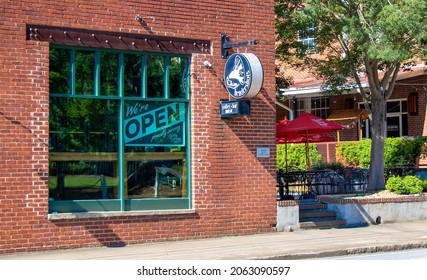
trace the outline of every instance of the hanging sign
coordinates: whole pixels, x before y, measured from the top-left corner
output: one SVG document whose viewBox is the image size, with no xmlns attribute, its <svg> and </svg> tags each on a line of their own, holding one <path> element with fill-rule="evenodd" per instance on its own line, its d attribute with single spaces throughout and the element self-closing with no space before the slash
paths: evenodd
<svg viewBox="0 0 427 280">
<path fill-rule="evenodd" d="M 220 103 L 220 116 L 223 117 L 242 116 L 246 115 L 250 115 L 250 100 L 221 100 Z"/>
<path fill-rule="evenodd" d="M 124 131 L 124 138 L 125 146 L 184 146 L 185 110 L 185 103 L 158 103 L 154 104 L 141 102 L 141 103 L 128 104 L 125 108 Z"/>
<path fill-rule="evenodd" d="M 261 63 L 257 56 L 251 53 L 234 53 L 227 59 L 224 70 L 224 83 L 227 90 L 232 97 L 238 99 L 245 97 L 251 98 L 257 95 L 261 88 L 263 81 L 263 71 Z"/>
</svg>

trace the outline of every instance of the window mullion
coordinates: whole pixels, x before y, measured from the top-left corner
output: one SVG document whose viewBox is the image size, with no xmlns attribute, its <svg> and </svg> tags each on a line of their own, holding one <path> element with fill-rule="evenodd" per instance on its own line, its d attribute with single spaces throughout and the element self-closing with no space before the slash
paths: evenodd
<svg viewBox="0 0 427 280">
<path fill-rule="evenodd" d="M 184 80 L 186 85 L 185 90 L 185 98 L 188 99 L 190 98 L 190 81 L 191 83 L 190 74 L 190 59 L 188 58 L 186 58 L 186 65 L 183 77 L 185 77 Z"/>
<path fill-rule="evenodd" d="M 164 72 L 164 97 L 165 99 L 169 99 L 170 97 L 170 84 L 169 80 L 170 74 L 170 57 L 166 56 L 164 58 L 165 71 Z"/>
<path fill-rule="evenodd" d="M 75 61 L 75 49 L 73 49 L 71 50 L 70 65 L 70 93 L 71 95 L 75 95 L 75 68 L 76 70 Z"/>
<path fill-rule="evenodd" d="M 142 60 L 141 67 L 142 67 L 141 72 L 141 82 L 142 98 L 147 98 L 147 56 L 145 55 L 142 56 Z"/>
<path fill-rule="evenodd" d="M 95 96 L 99 96 L 100 94 L 100 53 L 101 52 L 97 51 L 95 53 L 95 63 L 94 68 L 95 66 L 94 73 L 94 94 Z"/>
<path fill-rule="evenodd" d="M 119 192 L 118 192 L 120 203 L 120 210 L 125 212 L 125 171 L 126 173 L 125 166 L 124 143 L 123 138 L 124 140 L 124 126 L 123 128 L 125 110 L 124 107 L 124 54 L 120 52 L 119 57 L 119 69 L 118 73 L 119 83 L 118 87 L 120 100 L 119 109 L 119 113 L 118 122 L 119 120 L 118 129 L 119 133 L 118 146 L 118 178 L 119 176 L 118 184 Z"/>
</svg>

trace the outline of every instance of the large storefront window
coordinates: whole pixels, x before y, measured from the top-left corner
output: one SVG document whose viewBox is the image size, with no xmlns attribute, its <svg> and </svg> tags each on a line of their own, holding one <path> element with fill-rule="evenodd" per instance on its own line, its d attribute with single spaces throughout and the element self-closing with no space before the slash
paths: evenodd
<svg viewBox="0 0 427 280">
<path fill-rule="evenodd" d="M 52 46 L 50 52 L 49 181 L 49 207 L 51 213 L 100 211 L 114 211 L 184 209 L 190 208 L 189 179 L 189 106 L 189 56 L 147 54 L 139 52 L 129 52 Z"/>
</svg>

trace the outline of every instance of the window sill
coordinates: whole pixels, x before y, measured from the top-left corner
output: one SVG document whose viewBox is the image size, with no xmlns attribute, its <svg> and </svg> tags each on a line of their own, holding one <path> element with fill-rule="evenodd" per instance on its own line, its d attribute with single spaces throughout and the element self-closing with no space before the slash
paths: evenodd
<svg viewBox="0 0 427 280">
<path fill-rule="evenodd" d="M 58 220 L 79 219 L 105 218 L 116 217 L 121 217 L 144 216 L 168 215 L 190 214 L 193 214 L 197 212 L 193 209 L 186 210 L 158 210 L 136 211 L 122 211 L 100 212 L 74 213 L 68 213 L 48 214 L 48 220 Z"/>
</svg>

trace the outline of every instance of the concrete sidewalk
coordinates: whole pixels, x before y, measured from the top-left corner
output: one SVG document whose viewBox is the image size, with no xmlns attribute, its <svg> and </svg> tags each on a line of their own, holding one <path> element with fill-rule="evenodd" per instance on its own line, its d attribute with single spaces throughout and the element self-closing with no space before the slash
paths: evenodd
<svg viewBox="0 0 427 280">
<path fill-rule="evenodd" d="M 119 247 L 107 247 L 38 252 L 8 255 L 0 255 L 0 260 L 236 260 L 259 259 L 300 259 L 361 253 L 368 253 L 418 248 L 427 248 L 427 220 L 420 221 L 384 224 L 361 227 L 329 229 L 319 229 L 301 230 L 293 232 L 279 232 L 264 234 L 179 241 L 152 243 Z"/>
</svg>

